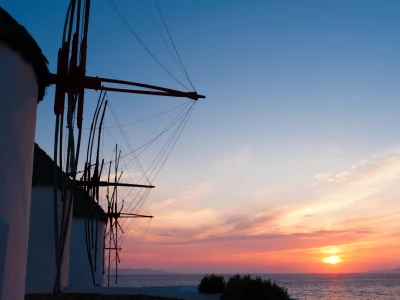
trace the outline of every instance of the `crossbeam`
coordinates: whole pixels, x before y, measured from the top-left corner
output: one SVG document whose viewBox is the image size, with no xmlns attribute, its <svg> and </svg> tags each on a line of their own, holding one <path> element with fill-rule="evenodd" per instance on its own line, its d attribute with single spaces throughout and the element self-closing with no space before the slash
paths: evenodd
<svg viewBox="0 0 400 300">
<path fill-rule="evenodd" d="M 81 88 L 88 89 L 109 91 L 118 92 L 140 94 L 161 96 L 174 97 L 183 97 L 195 100 L 207 98 L 203 95 L 200 95 L 196 92 L 185 92 L 158 86 L 123 80 L 104 78 L 99 77 L 85 76 L 77 80 L 76 75 L 68 75 L 50 74 L 50 84 L 58 84 L 66 82 L 78 82 Z M 103 83 L 109 83 L 132 86 L 144 88 L 149 90 L 127 89 L 103 86 Z"/>
<path fill-rule="evenodd" d="M 154 216 L 150 215 L 145 215 L 129 213 L 106 213 L 107 217 L 118 219 L 119 218 L 154 218 Z"/>
<path fill-rule="evenodd" d="M 76 181 L 76 185 L 83 186 L 91 187 L 96 186 L 114 186 L 119 187 L 117 186 L 131 187 L 150 188 L 155 188 L 155 186 L 151 185 L 130 184 L 128 183 L 110 182 L 102 181 Z"/>
<path fill-rule="evenodd" d="M 124 218 L 154 218 L 154 216 L 150 215 L 145 215 L 130 213 L 120 213 L 121 217 Z"/>
</svg>

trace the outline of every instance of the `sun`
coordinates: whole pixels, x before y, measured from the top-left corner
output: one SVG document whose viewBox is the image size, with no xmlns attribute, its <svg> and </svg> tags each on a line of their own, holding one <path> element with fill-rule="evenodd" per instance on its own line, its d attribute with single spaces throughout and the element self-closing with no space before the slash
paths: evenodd
<svg viewBox="0 0 400 300">
<path fill-rule="evenodd" d="M 323 262 L 328 264 L 332 264 L 335 265 L 343 261 L 341 259 L 340 257 L 335 255 L 331 255 L 331 256 L 323 258 Z"/>
</svg>

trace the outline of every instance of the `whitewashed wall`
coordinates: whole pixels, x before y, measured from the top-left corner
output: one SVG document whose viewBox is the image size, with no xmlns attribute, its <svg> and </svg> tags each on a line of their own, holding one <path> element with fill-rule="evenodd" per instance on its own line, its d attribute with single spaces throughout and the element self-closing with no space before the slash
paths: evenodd
<svg viewBox="0 0 400 300">
<path fill-rule="evenodd" d="M 0 177 L 0 218 L 4 219 L 9 225 L 9 234 L 2 295 L 4 300 L 19 300 L 24 299 L 27 255 L 29 226 L 33 158 L 38 90 L 36 76 L 31 65 L 27 63 L 16 53 L 1 43 L 0 44 L 0 106 L 0 133 L 3 143 L 0 149 L 0 164 L 1 168 Z"/>
<path fill-rule="evenodd" d="M 6 257 L 7 251 L 8 237 L 9 229 L 8 225 L 4 220 L 0 218 L 0 300 L 2 299 L 2 292 L 4 276 Z"/>
<path fill-rule="evenodd" d="M 70 259 L 70 252 L 71 232 L 71 225 L 73 220 L 72 217 L 72 210 L 71 213 L 69 217 L 69 223 L 66 240 L 65 241 L 65 246 L 62 259 L 61 272 L 61 286 L 68 286 L 69 284 L 69 279 Z M 61 220 L 61 217 L 58 219 Z"/>
<path fill-rule="evenodd" d="M 94 287 L 87 254 L 85 231 L 85 222 L 83 218 L 74 218 L 72 223 L 71 234 L 71 242 L 70 249 L 71 253 L 70 258 L 70 273 L 69 277 L 70 285 L 77 288 L 86 287 Z M 105 224 L 99 221 L 98 223 L 97 256 L 97 270 L 95 274 L 95 279 L 97 285 L 104 286 L 103 266 L 104 256 L 103 247 Z M 93 247 L 92 252 L 93 254 L 95 252 Z M 94 262 L 94 254 L 93 257 L 93 264 Z"/>
<path fill-rule="evenodd" d="M 28 261 L 27 265 L 26 288 L 27 292 L 31 293 L 42 292 L 52 293 L 55 276 L 55 254 L 53 208 L 53 186 L 35 186 L 32 188 L 31 211 L 31 218 L 29 232 Z M 70 236 L 67 234 L 66 243 L 61 271 L 61 285 L 68 285 L 69 254 L 69 242 Z M 59 220 L 61 220 L 60 214 L 62 205 L 61 200 L 61 194 L 59 190 L 58 194 L 59 204 Z"/>
</svg>

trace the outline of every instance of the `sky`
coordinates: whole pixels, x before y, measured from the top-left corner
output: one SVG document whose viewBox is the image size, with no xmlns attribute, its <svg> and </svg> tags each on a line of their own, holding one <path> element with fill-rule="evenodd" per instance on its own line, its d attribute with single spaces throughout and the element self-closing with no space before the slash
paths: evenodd
<svg viewBox="0 0 400 300">
<path fill-rule="evenodd" d="M 208 97 L 198 101 L 181 137 L 154 183 L 156 187 L 150 194 L 142 211 L 156 216 L 151 221 L 141 220 L 126 224 L 126 234 L 122 243 L 121 266 L 127 268 L 150 268 L 189 273 L 234 272 L 282 273 L 301 272 L 359 272 L 400 267 L 399 237 L 400 205 L 398 200 L 400 173 L 399 113 L 400 49 L 400 2 L 393 0 L 291 0 L 171 1 L 159 0 L 173 39 L 196 90 Z M 106 0 L 93 1 L 89 28 L 88 75 L 119 78 L 178 89 L 183 88 L 162 70 L 115 14 Z M 23 1 L 1 0 L 1 5 L 33 35 L 48 59 L 50 70 L 54 73 L 68 1 Z M 185 86 L 189 84 L 165 46 L 141 1 L 113 1 L 146 46 Z M 133 123 L 184 104 L 188 100 L 108 93 L 110 103 L 121 124 Z M 55 118 L 53 112 L 54 90 L 51 86 L 38 108 L 36 142 L 48 153 L 52 153 Z M 180 107 L 155 119 L 122 127 L 133 148 L 138 147 L 158 134 L 179 112 Z M 111 128 L 104 133 L 102 155 L 110 158 L 115 142 L 127 154 L 129 149 L 117 128 Z M 99 93 L 86 92 L 84 127 L 89 125 Z M 126 182 L 137 179 L 137 169 L 131 164 L 124 169 Z M 153 1 L 144 0 L 147 8 L 163 30 Z M 148 166 L 157 151 L 150 149 L 148 156 L 140 156 L 143 166 Z M 105 125 L 111 127 L 116 124 L 112 113 L 107 111 Z M 147 227 L 140 250 L 136 244 Z M 123 190 L 121 198 L 130 192 Z"/>
</svg>

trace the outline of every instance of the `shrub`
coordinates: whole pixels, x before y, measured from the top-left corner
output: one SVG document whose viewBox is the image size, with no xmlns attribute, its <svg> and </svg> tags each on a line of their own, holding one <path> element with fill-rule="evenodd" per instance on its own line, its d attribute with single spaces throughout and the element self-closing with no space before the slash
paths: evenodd
<svg viewBox="0 0 400 300">
<path fill-rule="evenodd" d="M 210 275 L 207 275 L 203 278 L 198 286 L 198 291 L 201 293 L 212 294 L 221 293 L 224 291 L 226 284 L 224 277 L 220 275 L 215 275 L 214 273 Z"/>
<path fill-rule="evenodd" d="M 279 286 L 275 282 L 271 282 L 271 280 L 263 280 L 258 276 L 254 279 L 251 278 L 249 274 L 242 277 L 238 274 L 229 278 L 224 291 L 220 299 L 223 300 L 290 300 L 290 298 L 287 289 Z"/>
</svg>

